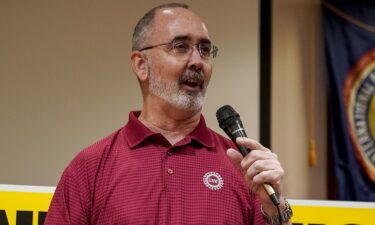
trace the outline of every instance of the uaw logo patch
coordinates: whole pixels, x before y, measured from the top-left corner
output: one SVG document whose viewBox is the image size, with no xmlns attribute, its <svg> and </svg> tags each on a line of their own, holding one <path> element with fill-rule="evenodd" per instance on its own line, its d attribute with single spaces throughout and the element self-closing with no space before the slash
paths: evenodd
<svg viewBox="0 0 375 225">
<path fill-rule="evenodd" d="M 219 190 L 223 187 L 224 183 L 224 181 L 220 174 L 215 172 L 207 172 L 203 177 L 203 182 L 205 186 L 212 190 L 216 190 L 215 191 Z"/>
<path fill-rule="evenodd" d="M 355 151 L 356 156 L 362 166 L 371 180 L 375 183 L 375 49 L 373 49 L 366 53 L 357 63 L 346 79 L 344 89 L 344 94 L 347 114 L 349 125 L 349 132 Z"/>
</svg>

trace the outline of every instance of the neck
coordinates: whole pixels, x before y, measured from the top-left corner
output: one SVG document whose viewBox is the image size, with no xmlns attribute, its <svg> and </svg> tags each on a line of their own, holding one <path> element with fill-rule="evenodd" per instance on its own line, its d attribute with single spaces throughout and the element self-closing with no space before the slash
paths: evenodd
<svg viewBox="0 0 375 225">
<path fill-rule="evenodd" d="M 149 105 L 145 104 L 141 113 L 138 119 L 144 124 L 147 128 L 156 133 L 161 133 L 172 145 L 176 143 L 184 138 L 195 129 L 199 122 L 200 118 L 201 110 L 193 111 L 188 111 L 180 109 L 173 107 L 169 104 L 164 106 L 156 105 Z"/>
</svg>

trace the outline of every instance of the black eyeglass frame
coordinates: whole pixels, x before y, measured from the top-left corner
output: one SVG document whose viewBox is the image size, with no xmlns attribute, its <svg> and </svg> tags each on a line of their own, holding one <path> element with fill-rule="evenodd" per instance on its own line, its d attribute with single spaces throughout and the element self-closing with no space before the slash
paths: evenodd
<svg viewBox="0 0 375 225">
<path fill-rule="evenodd" d="M 151 49 L 157 47 L 167 45 L 171 45 L 176 42 L 178 41 L 174 39 L 175 40 L 173 40 L 169 42 L 158 44 L 150 46 L 145 47 L 138 50 L 138 51 L 142 51 Z M 212 48 L 210 52 L 210 56 L 211 54 L 213 59 L 214 58 L 217 56 L 218 49 L 219 48 L 211 43 L 208 43 L 212 45 Z M 201 54 L 201 48 L 199 46 L 205 42 L 201 42 L 193 45 L 191 46 L 197 46 L 197 49 L 199 53 L 202 58 L 206 58 L 206 56 L 203 56 L 202 52 Z"/>
</svg>

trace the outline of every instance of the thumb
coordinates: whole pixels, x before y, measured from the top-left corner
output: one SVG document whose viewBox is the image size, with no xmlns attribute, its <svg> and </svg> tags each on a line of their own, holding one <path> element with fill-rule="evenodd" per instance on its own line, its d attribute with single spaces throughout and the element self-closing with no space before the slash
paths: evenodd
<svg viewBox="0 0 375 225">
<path fill-rule="evenodd" d="M 237 151 L 235 149 L 229 148 L 226 153 L 227 153 L 227 155 L 230 159 L 233 164 L 241 171 L 242 171 L 241 164 L 241 162 L 243 158 L 243 156 Z"/>
</svg>

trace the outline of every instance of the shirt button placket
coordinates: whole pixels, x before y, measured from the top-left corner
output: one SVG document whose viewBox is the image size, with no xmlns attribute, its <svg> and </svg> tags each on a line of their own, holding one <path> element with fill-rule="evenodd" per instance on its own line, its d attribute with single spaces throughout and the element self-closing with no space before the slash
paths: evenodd
<svg viewBox="0 0 375 225">
<path fill-rule="evenodd" d="M 166 156 L 167 158 L 173 155 L 172 150 L 170 149 L 166 152 Z M 168 173 L 166 174 L 172 175 L 174 171 L 172 170 L 174 169 L 168 168 L 166 172 Z"/>
<path fill-rule="evenodd" d="M 173 155 L 171 149 L 169 149 L 166 153 L 166 158 L 167 158 Z M 173 173 L 173 169 L 169 168 L 168 168 L 166 172 L 168 173 L 166 174 L 172 175 Z"/>
</svg>

